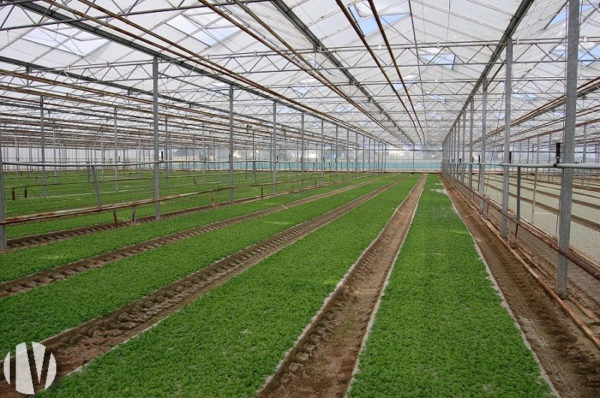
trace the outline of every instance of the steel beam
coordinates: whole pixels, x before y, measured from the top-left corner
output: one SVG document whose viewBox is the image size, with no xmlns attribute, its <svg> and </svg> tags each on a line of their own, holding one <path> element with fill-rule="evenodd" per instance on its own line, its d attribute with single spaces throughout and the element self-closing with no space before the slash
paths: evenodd
<svg viewBox="0 0 600 398">
<path fill-rule="evenodd" d="M 505 74 L 505 125 L 503 155 L 503 163 L 509 163 L 510 149 L 510 133 L 511 111 L 512 85 L 512 71 L 513 49 L 512 39 L 510 37 L 507 41 L 505 55 Z M 502 217 L 501 230 L 501 236 L 507 239 L 508 233 L 508 217 L 505 215 L 508 214 L 509 196 L 509 174 L 510 170 L 508 165 L 505 165 L 503 169 L 503 180 L 502 203 L 502 207 L 504 214 Z"/>
<path fill-rule="evenodd" d="M 565 127 L 562 163 L 574 163 L 574 144 L 576 121 L 577 83 L 578 54 L 579 40 L 579 22 L 580 0 L 568 0 L 567 50 L 567 78 Z M 563 168 L 562 173 L 559 206 L 559 229 L 558 234 L 559 248 L 564 251 L 568 251 L 570 243 L 573 179 L 573 168 Z M 568 259 L 559 253 L 557 276 L 557 293 L 565 299 L 568 295 L 568 275 Z"/>
</svg>

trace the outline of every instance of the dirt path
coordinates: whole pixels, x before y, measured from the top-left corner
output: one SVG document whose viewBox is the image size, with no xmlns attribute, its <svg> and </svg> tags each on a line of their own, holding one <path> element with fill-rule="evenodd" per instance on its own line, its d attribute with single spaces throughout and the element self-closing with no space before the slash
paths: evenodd
<svg viewBox="0 0 600 398">
<path fill-rule="evenodd" d="M 129 246 L 99 255 L 83 259 L 67 264 L 28 275 L 24 277 L 0 283 L 0 298 L 10 296 L 53 283 L 93 269 L 98 268 L 110 263 L 122 260 L 159 247 L 168 245 L 252 219 L 280 212 L 284 210 L 312 202 L 354 189 L 367 183 L 367 182 L 347 186 L 335 190 L 266 209 L 246 214 L 209 224 L 184 230 Z"/>
<path fill-rule="evenodd" d="M 260 393 L 260 397 L 342 397 L 348 389 L 359 353 L 380 298 L 386 281 L 409 228 L 426 178 L 422 177 L 393 215 L 380 234 L 367 249 L 351 269 L 345 278 L 326 302 L 314 320 L 303 333 L 296 344 L 287 354 L 274 374 L 269 379 Z"/>
<path fill-rule="evenodd" d="M 250 246 L 232 255 L 222 259 L 150 294 L 106 315 L 99 317 L 67 330 L 42 342 L 55 356 L 58 368 L 57 379 L 79 368 L 88 362 L 145 331 L 179 309 L 263 260 L 318 229 L 328 224 L 355 208 L 378 196 L 405 179 L 405 177 L 372 191 L 337 208 L 288 229 Z M 2 379 L 0 383 L 0 397 L 20 396 Z"/>
<path fill-rule="evenodd" d="M 511 252 L 488 228 L 479 216 L 458 194 L 452 185 L 444 181 L 445 186 L 455 206 L 474 238 L 516 319 L 558 393 L 563 397 L 592 397 L 596 398 L 600 396 L 600 352 L 550 297 L 546 293 Z"/>
</svg>

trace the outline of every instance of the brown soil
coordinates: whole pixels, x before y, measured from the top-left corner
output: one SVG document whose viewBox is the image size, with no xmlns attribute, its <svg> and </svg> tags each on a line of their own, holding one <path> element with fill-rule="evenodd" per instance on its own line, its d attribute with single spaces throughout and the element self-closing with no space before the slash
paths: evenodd
<svg viewBox="0 0 600 398">
<path fill-rule="evenodd" d="M 556 390 L 563 397 L 592 397 L 596 398 L 600 396 L 600 352 L 578 327 L 562 311 L 500 239 L 491 231 L 477 213 L 458 194 L 454 187 L 444 181 L 447 190 L 455 206 L 474 238 L 518 323 Z"/>
<path fill-rule="evenodd" d="M 340 217 L 351 210 L 383 193 L 403 179 L 398 179 L 339 207 L 281 232 L 197 271 L 178 281 L 166 286 L 111 313 L 94 319 L 47 339 L 42 342 L 55 356 L 57 364 L 57 379 L 79 368 L 95 358 L 145 331 L 179 309 L 268 257 Z M 0 397 L 20 396 L 3 379 L 0 383 Z"/>
<path fill-rule="evenodd" d="M 39 272 L 17 279 L 0 283 L 0 298 L 10 296 L 52 283 L 109 264 L 159 247 L 168 245 L 255 218 L 278 212 L 353 189 L 367 183 L 363 183 L 347 186 L 333 191 L 305 198 L 271 208 L 235 217 L 210 224 L 185 230 L 129 246 L 103 254 L 87 258 L 68 264 Z"/>
<path fill-rule="evenodd" d="M 385 282 L 390 272 L 408 230 L 426 179 L 422 178 L 413 189 L 388 222 L 381 233 L 363 254 L 325 304 L 315 319 L 305 331 L 296 344 L 288 353 L 273 376 L 269 379 L 260 393 L 260 397 L 342 397 L 348 389 L 359 353 L 375 309 L 383 291 Z"/>
</svg>

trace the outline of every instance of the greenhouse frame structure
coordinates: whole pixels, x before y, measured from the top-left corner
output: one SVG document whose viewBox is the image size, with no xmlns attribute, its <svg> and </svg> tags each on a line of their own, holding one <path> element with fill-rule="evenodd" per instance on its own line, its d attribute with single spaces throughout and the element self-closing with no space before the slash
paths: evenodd
<svg viewBox="0 0 600 398">
<path fill-rule="evenodd" d="M 228 171 L 230 201 L 234 200 L 234 173 L 239 170 L 269 171 L 273 193 L 277 192 L 278 173 L 322 173 L 437 169 L 480 195 L 482 213 L 485 201 L 487 173 L 503 172 L 502 233 L 507 236 L 509 218 L 521 218 L 518 200 L 516 215 L 509 216 L 509 180 L 515 171 L 520 185 L 521 174 L 534 170 L 561 177 L 558 238 L 560 249 L 558 292 L 566 295 L 566 268 L 570 234 L 573 175 L 594 179 L 598 172 L 600 137 L 597 127 L 600 46 L 598 5 L 588 0 L 537 2 L 531 0 L 494 2 L 461 0 L 449 7 L 434 0 L 335 1 L 324 5 L 315 1 L 253 0 L 211 1 L 6 1 L 0 10 L 2 96 L 0 192 L 4 193 L 1 172 L 40 171 L 43 197 L 47 195 L 48 176 L 60 170 L 86 170 L 92 180 L 98 208 L 103 206 L 98 179 L 111 169 L 115 190 L 119 190 L 119 170 L 152 170 L 152 198 L 156 218 L 160 218 L 161 189 L 158 175 L 184 169 Z M 6 248 L 5 196 L 0 197 L 0 247 Z"/>
</svg>

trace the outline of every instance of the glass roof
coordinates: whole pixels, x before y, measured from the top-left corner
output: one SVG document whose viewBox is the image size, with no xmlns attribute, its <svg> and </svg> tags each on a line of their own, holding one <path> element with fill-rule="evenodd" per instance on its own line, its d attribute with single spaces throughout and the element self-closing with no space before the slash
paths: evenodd
<svg viewBox="0 0 600 398">
<path fill-rule="evenodd" d="M 80 118 L 75 110 L 85 108 L 86 112 L 105 119 L 115 107 L 130 115 L 132 124 L 145 123 L 152 86 L 152 59 L 156 55 L 160 62 L 159 88 L 164 115 L 181 118 L 181 129 L 193 130 L 198 120 L 217 126 L 228 112 L 228 85 L 235 85 L 235 111 L 240 115 L 239 126 L 252 125 L 267 132 L 272 119 L 272 102 L 277 100 L 282 122 L 292 132 L 300 128 L 300 113 L 304 111 L 308 120 L 324 119 L 326 134 L 333 134 L 335 125 L 395 146 L 440 144 L 480 81 L 512 18 L 524 1 L 456 0 L 445 2 L 434 0 L 343 0 L 327 2 L 320 0 L 229 1 L 219 0 L 98 0 L 91 2 L 63 0 L 38 2 L 6 1 L 0 7 L 0 36 L 1 88 L 4 111 L 17 109 L 24 118 L 39 112 L 31 107 L 44 95 L 53 106 L 66 110 L 55 117 Z M 514 120 L 564 95 L 566 67 L 566 0 L 533 1 L 514 30 Z M 600 15 L 597 2 L 582 0 L 578 86 L 600 76 Z M 493 116 L 504 112 L 504 84 L 490 84 L 488 98 L 491 128 L 501 128 L 504 119 Z M 492 65 L 488 76 L 499 82 L 504 74 L 503 53 Z M 586 106 L 598 106 L 598 96 L 593 89 L 586 97 Z M 481 108 L 481 88 L 474 97 L 474 109 Z M 476 130 L 482 124 L 479 112 L 474 115 Z M 548 113 L 539 117 L 554 121 L 555 115 Z M 524 125 L 515 129 L 517 135 L 528 126 Z"/>
</svg>

